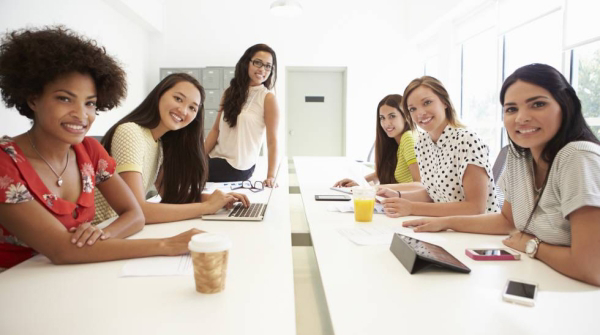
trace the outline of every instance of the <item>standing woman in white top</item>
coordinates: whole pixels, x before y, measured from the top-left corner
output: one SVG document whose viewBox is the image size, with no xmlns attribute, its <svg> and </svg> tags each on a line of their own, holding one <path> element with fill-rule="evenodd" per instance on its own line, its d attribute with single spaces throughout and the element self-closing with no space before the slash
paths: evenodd
<svg viewBox="0 0 600 335">
<path fill-rule="evenodd" d="M 387 198 L 383 202 L 385 213 L 391 217 L 414 215 L 441 216 L 454 215 L 472 215 L 498 211 L 494 182 L 490 165 L 488 148 L 474 132 L 465 128 L 459 121 L 447 91 L 441 82 L 431 76 L 425 76 L 412 80 L 404 91 L 403 108 L 410 116 L 411 129 L 416 129 L 417 125 L 426 132 L 420 133 L 415 149 L 422 184 L 415 183 L 386 185 L 390 188 L 381 188 L 377 194 Z"/>
<path fill-rule="evenodd" d="M 276 83 L 277 62 L 275 52 L 268 46 L 264 44 L 258 44 L 247 49 L 236 65 L 234 77 L 231 81 L 229 88 L 225 91 L 217 118 L 205 141 L 205 149 L 209 154 L 209 182 L 237 181 L 250 179 L 254 170 L 264 134 L 266 129 L 268 155 L 268 167 L 267 176 L 263 183 L 267 187 L 274 187 L 277 162 L 277 132 L 279 117 L 279 112 L 275 96 L 271 91 Z"/>
<path fill-rule="evenodd" d="M 542 64 L 531 64 L 518 69 L 504 81 L 499 97 L 504 111 L 504 124 L 511 142 L 511 151 L 508 155 L 505 169 L 499 183 L 506 197 L 501 213 L 467 217 L 454 217 L 416 220 L 406 222 L 404 226 L 416 226 L 415 231 L 439 231 L 449 229 L 466 232 L 490 234 L 512 234 L 502 242 L 506 245 L 541 260 L 559 272 L 581 281 L 600 286 L 600 144 L 586 123 L 581 110 L 581 104 L 574 90 L 562 74 L 552 67 Z"/>
</svg>

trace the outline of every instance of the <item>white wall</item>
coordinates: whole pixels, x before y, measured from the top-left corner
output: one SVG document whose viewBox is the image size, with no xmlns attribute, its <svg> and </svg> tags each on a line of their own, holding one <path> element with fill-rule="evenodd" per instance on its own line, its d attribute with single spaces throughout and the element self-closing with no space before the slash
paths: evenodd
<svg viewBox="0 0 600 335">
<path fill-rule="evenodd" d="M 380 98 L 391 93 L 402 93 L 405 86 L 413 77 L 422 75 L 422 64 L 416 60 L 414 50 L 406 45 L 404 30 L 405 5 L 403 1 L 385 0 L 360 1 L 356 0 L 338 1 L 306 0 L 300 1 L 304 9 L 302 16 L 295 18 L 275 18 L 269 12 L 270 0 L 239 1 L 223 0 L 202 0 L 196 1 L 175 0 L 166 2 L 163 32 L 152 37 L 152 53 L 153 83 L 158 82 L 159 67 L 184 67 L 233 66 L 247 48 L 256 43 L 268 43 L 277 53 L 278 63 L 277 98 L 283 118 L 280 127 L 280 139 L 285 139 L 285 67 L 290 66 L 324 66 L 348 68 L 347 83 L 346 154 L 351 157 L 365 159 L 375 137 L 375 110 Z M 285 142 L 279 146 L 285 149 Z"/>
<path fill-rule="evenodd" d="M 128 95 L 120 107 L 99 116 L 90 130 L 89 135 L 103 135 L 109 127 L 138 105 L 147 93 L 147 75 L 149 71 L 149 34 L 145 29 L 117 11 L 110 5 L 103 1 L 89 1 L 67 0 L 54 1 L 38 0 L 0 0 L 0 33 L 26 27 L 37 27 L 46 25 L 63 24 L 79 33 L 97 40 L 99 44 L 105 46 L 109 54 L 117 58 L 123 66 L 127 74 L 128 84 Z M 29 120 L 18 113 L 15 109 L 9 110 L 0 103 L 0 135 L 17 135 L 29 129 L 30 125 Z"/>
</svg>

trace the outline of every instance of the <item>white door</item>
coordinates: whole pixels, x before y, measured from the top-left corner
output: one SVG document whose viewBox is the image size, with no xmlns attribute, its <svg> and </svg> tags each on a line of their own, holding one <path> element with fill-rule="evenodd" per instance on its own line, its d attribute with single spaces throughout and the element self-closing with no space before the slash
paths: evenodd
<svg viewBox="0 0 600 335">
<path fill-rule="evenodd" d="M 287 72 L 287 156 L 342 156 L 344 152 L 344 128 L 343 101 L 344 77 L 343 72 L 339 71 L 326 72 L 294 69 Z"/>
</svg>

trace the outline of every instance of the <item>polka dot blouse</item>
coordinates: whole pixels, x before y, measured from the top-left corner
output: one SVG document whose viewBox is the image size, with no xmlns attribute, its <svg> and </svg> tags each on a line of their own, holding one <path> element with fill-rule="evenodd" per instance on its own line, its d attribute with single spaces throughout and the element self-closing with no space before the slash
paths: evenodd
<svg viewBox="0 0 600 335">
<path fill-rule="evenodd" d="M 487 193 L 486 213 L 499 211 L 492 171 L 489 159 L 489 149 L 474 132 L 463 128 L 456 128 L 448 124 L 435 144 L 427 133 L 421 132 L 415 147 L 421 180 L 433 202 L 461 202 L 465 200 L 463 181 L 464 173 L 468 165 L 472 164 L 484 168 L 488 176 L 488 183 L 480 187 L 486 187 Z"/>
</svg>

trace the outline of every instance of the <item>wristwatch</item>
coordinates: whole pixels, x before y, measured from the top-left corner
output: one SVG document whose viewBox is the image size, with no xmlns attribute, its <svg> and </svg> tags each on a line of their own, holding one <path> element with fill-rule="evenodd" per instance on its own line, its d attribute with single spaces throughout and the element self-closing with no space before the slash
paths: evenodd
<svg viewBox="0 0 600 335">
<path fill-rule="evenodd" d="M 542 241 L 538 238 L 536 237 L 534 238 L 529 240 L 526 244 L 525 251 L 527 255 L 531 258 L 535 258 L 536 255 L 539 247 Z"/>
</svg>

